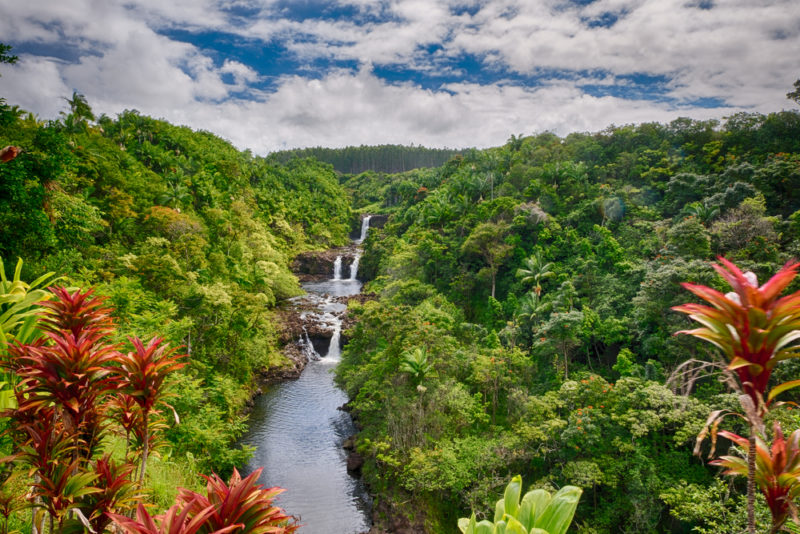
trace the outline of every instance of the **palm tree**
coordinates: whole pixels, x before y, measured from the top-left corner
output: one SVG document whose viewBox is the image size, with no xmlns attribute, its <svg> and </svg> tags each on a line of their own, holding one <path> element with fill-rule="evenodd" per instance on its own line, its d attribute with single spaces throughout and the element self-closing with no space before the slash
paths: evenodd
<svg viewBox="0 0 800 534">
<path fill-rule="evenodd" d="M 710 207 L 706 204 L 698 202 L 692 202 L 694 203 L 687 204 L 682 211 L 683 215 L 687 217 L 694 217 L 700 221 L 704 226 L 720 215 L 720 211 L 718 207 Z"/>
<path fill-rule="evenodd" d="M 521 278 L 521 282 L 526 285 L 531 284 L 534 286 L 533 290 L 539 298 L 542 292 L 541 282 L 546 279 L 555 276 L 555 272 L 552 270 L 553 264 L 549 262 L 545 262 L 542 257 L 541 251 L 536 250 L 533 255 L 524 260 L 525 268 L 521 268 L 517 270 L 516 277 Z"/>
<path fill-rule="evenodd" d="M 400 371 L 409 373 L 412 377 L 416 385 L 419 385 L 426 376 L 432 376 L 435 374 L 433 364 L 429 361 L 426 349 L 423 347 L 416 347 L 411 351 L 404 354 L 399 367 Z"/>
</svg>

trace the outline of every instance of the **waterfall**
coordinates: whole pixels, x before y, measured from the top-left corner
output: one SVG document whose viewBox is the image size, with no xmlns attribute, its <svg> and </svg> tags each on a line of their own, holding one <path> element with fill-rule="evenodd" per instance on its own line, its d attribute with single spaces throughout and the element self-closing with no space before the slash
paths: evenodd
<svg viewBox="0 0 800 534">
<path fill-rule="evenodd" d="M 340 342 L 341 334 L 341 321 L 337 321 L 334 328 L 333 334 L 331 338 L 329 348 L 325 358 L 332 361 L 339 361 L 341 354 Z"/>
<path fill-rule="evenodd" d="M 318 354 L 311 341 L 305 326 L 303 326 L 303 335 L 299 342 L 302 348 L 304 354 L 308 359 L 309 361 L 316 360 L 320 360 L 320 355 Z"/>
<path fill-rule="evenodd" d="M 369 229 L 369 223 L 372 216 L 368 215 L 362 221 L 362 225 L 360 237 L 356 242 L 358 244 L 362 243 L 366 239 L 367 233 Z"/>
<path fill-rule="evenodd" d="M 333 280 L 341 280 L 342 255 L 338 255 L 334 261 L 334 265 Z"/>
<path fill-rule="evenodd" d="M 357 276 L 361 253 L 357 252 L 354 257 L 353 261 L 350 267 L 350 280 L 352 281 L 357 279 Z"/>
</svg>

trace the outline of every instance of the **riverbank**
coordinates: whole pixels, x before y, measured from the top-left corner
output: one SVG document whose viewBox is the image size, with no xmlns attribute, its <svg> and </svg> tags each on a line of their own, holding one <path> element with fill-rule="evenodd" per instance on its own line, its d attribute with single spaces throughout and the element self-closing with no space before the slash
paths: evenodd
<svg viewBox="0 0 800 534">
<path fill-rule="evenodd" d="M 352 324 L 353 318 L 346 312 L 352 299 L 362 303 L 375 297 L 360 295 L 361 285 L 357 273 L 361 250 L 358 244 L 363 240 L 369 220 L 365 218 L 361 234 L 351 246 L 300 255 L 293 264 L 307 294 L 288 300 L 278 311 L 280 344 L 289 365 L 263 374 L 250 410 L 250 428 L 240 442 L 255 448 L 254 456 L 245 471 L 263 468 L 261 483 L 287 488 L 277 503 L 289 513 L 298 515 L 306 533 L 353 534 L 367 531 L 371 525 L 371 500 L 358 473 L 358 453 L 344 446 L 357 431 L 348 412 L 342 409 L 348 398 L 334 383 L 331 371 L 338 363 L 342 344 L 342 332 Z"/>
</svg>

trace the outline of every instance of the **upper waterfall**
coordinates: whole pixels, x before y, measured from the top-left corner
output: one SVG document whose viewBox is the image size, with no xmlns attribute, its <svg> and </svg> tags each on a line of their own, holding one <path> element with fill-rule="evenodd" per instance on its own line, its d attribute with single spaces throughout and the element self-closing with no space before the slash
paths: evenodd
<svg viewBox="0 0 800 534">
<path fill-rule="evenodd" d="M 361 244 L 366 238 L 369 227 L 370 220 L 372 216 L 367 214 L 362 221 L 362 224 L 360 238 L 354 241 L 357 244 Z"/>
</svg>

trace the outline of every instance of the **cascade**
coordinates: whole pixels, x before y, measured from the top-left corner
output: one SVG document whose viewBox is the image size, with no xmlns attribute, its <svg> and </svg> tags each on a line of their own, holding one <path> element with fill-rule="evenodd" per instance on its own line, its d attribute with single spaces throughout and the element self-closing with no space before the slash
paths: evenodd
<svg viewBox="0 0 800 534">
<path fill-rule="evenodd" d="M 334 265 L 333 280 L 341 280 L 342 255 L 338 255 L 334 261 Z"/>
<path fill-rule="evenodd" d="M 340 320 L 336 322 L 329 346 L 328 351 L 325 357 L 326 360 L 337 362 L 340 360 L 341 352 L 340 342 L 341 336 L 341 322 Z"/>
<path fill-rule="evenodd" d="M 356 242 L 358 244 L 362 243 L 366 239 L 367 233 L 369 229 L 369 224 L 371 217 L 370 215 L 364 217 L 362 221 L 362 225 L 360 237 Z"/>
<path fill-rule="evenodd" d="M 321 356 L 317 352 L 312 343 L 308 334 L 307 330 L 305 326 L 303 326 L 303 335 L 299 342 L 302 348 L 304 354 L 308 359 L 310 361 L 315 360 L 319 360 Z"/>
<path fill-rule="evenodd" d="M 358 270 L 361 253 L 357 252 L 354 257 L 353 262 L 350 267 L 350 276 L 349 280 L 353 281 L 357 279 Z"/>
<path fill-rule="evenodd" d="M 369 216 L 362 220 L 361 239 L 354 240 L 348 256 L 353 255 L 349 276 L 342 275 L 343 255 L 335 257 L 332 279 L 303 283 L 306 295 L 294 299 L 295 304 L 303 310 L 299 318 L 332 333 L 327 352 L 323 357 L 314 348 L 305 326 L 298 342 L 309 361 L 299 378 L 272 386 L 260 397 L 251 416 L 249 429 L 241 442 L 255 447 L 254 456 L 244 473 L 260 467 L 264 469 L 259 483 L 280 486 L 290 489 L 275 501 L 287 511 L 302 517 L 303 531 L 309 534 L 350 534 L 369 531 L 371 502 L 363 481 L 347 472 L 347 452 L 342 447 L 343 442 L 357 430 L 349 414 L 339 408 L 348 401 L 346 394 L 335 385 L 331 371 L 341 360 L 342 318 L 347 309 L 347 298 L 360 292 L 361 284 L 357 279 L 359 262 L 363 252 L 359 246 L 366 236 L 369 228 Z"/>
</svg>

